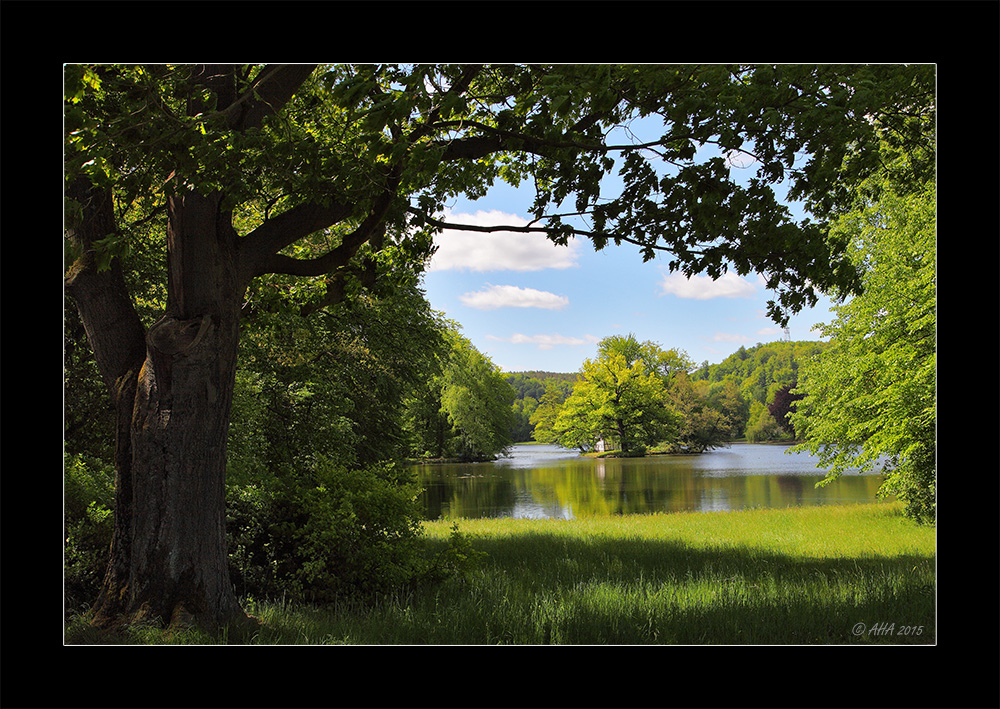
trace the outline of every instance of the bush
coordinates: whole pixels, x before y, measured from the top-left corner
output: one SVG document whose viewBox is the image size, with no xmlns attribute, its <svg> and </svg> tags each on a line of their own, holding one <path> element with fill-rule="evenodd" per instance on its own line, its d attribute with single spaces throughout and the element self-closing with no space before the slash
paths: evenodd
<svg viewBox="0 0 1000 709">
<path fill-rule="evenodd" d="M 108 560 L 113 530 L 114 470 L 100 461 L 80 455 L 66 455 L 64 471 L 64 517 L 65 535 L 64 558 L 64 587 L 66 612 L 82 611 L 87 603 L 91 602 L 98 596 Z"/>
<path fill-rule="evenodd" d="M 476 560 L 461 535 L 454 534 L 446 551 L 432 558 L 426 551 L 419 491 L 413 471 L 385 463 L 358 470 L 324 460 L 311 470 L 250 483 L 230 484 L 227 489 L 227 524 L 230 576 L 238 594 L 257 598 L 322 603 L 345 599 L 368 599 L 462 574 Z M 113 529 L 114 471 L 102 462 L 79 455 L 65 457 L 65 593 L 67 614 L 80 613 L 98 596 L 107 564 Z"/>
<path fill-rule="evenodd" d="M 347 598 L 372 597 L 405 587 L 428 574 L 428 564 L 423 555 L 422 510 L 418 500 L 419 490 L 412 475 L 387 462 L 356 471 L 324 460 L 311 470 L 285 476 L 268 484 L 229 488 L 228 521 L 231 575 L 238 593 L 255 597 L 322 603 Z"/>
</svg>

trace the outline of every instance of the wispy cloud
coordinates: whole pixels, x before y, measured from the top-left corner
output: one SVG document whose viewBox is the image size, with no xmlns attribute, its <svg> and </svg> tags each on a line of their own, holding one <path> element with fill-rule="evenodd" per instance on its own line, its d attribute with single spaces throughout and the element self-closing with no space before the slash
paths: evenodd
<svg viewBox="0 0 1000 709">
<path fill-rule="evenodd" d="M 711 338 L 711 341 L 718 342 L 742 343 L 751 341 L 750 337 L 743 335 L 731 333 L 716 332 Z"/>
<path fill-rule="evenodd" d="M 434 238 L 438 248 L 429 265 L 429 271 L 466 270 L 483 272 L 500 270 L 531 271 L 546 269 L 563 269 L 577 266 L 580 243 L 571 240 L 567 246 L 556 245 L 541 234 L 528 234 L 513 232 L 468 232 L 456 230 L 445 230 Z M 473 214 L 445 212 L 444 219 L 449 222 L 479 226 L 526 226 L 528 221 L 516 215 L 495 210 L 478 211 Z"/>
<path fill-rule="evenodd" d="M 520 333 L 515 333 L 509 337 L 500 337 L 488 334 L 486 338 L 493 341 L 508 342 L 514 344 L 534 344 L 541 350 L 550 350 L 557 346 L 576 346 L 590 344 L 596 344 L 601 339 L 589 334 L 582 337 L 572 337 L 556 334 L 525 335 Z"/>
<path fill-rule="evenodd" d="M 687 299 L 706 300 L 716 298 L 743 298 L 752 296 L 757 292 L 758 286 L 764 281 L 758 276 L 757 283 L 741 277 L 732 271 L 728 271 L 719 278 L 714 280 L 710 276 L 696 275 L 690 278 L 678 273 L 669 274 L 664 277 L 660 284 L 661 293 Z"/>
<path fill-rule="evenodd" d="M 569 305 L 569 298 L 549 292 L 509 285 L 492 285 L 482 290 L 466 293 L 460 296 L 461 302 L 467 306 L 481 310 L 491 310 L 508 307 L 527 308 L 537 308 L 555 310 L 561 310 Z"/>
</svg>

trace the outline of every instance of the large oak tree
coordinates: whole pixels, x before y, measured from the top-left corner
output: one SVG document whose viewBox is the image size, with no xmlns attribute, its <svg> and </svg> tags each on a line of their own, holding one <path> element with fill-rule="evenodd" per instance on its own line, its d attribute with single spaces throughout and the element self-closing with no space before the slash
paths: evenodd
<svg viewBox="0 0 1000 709">
<path fill-rule="evenodd" d="M 387 251 L 427 252 L 449 198 L 482 196 L 497 180 L 535 184 L 531 224 L 506 230 L 542 232 L 558 244 L 574 238 L 636 247 L 645 260 L 660 254 L 683 273 L 762 272 L 777 295 L 770 311 L 777 320 L 814 301 L 817 288 L 851 292 L 859 282 L 842 240 L 824 229 L 861 177 L 884 169 L 875 146 L 880 139 L 901 150 L 933 140 L 926 123 L 933 109 L 934 68 L 921 66 L 579 66 L 567 65 L 155 66 L 66 66 L 65 125 L 67 292 L 76 304 L 117 415 L 115 527 L 111 558 L 94 617 L 100 621 L 144 619 L 215 626 L 244 618 L 227 576 L 224 501 L 226 447 L 241 317 L 248 289 L 260 277 L 278 273 L 313 280 L 321 292 L 302 309 L 313 310 L 347 296 L 375 272 L 373 265 Z M 123 261 L 158 242 L 141 238 L 143 227 L 165 213 L 166 306 L 161 318 L 145 327 L 123 275 Z M 639 117 L 663 119 L 656 137 L 609 141 L 609 132 Z M 774 196 L 773 185 L 783 179 L 816 220 L 796 222 Z M 755 161 L 754 176 L 738 185 L 724 156 L 734 150 Z M 603 178 L 616 169 L 624 187 L 608 195 Z M 916 171 L 933 169 L 933 160 L 908 166 Z M 717 156 L 704 160 L 701 148 L 718 148 Z"/>
</svg>

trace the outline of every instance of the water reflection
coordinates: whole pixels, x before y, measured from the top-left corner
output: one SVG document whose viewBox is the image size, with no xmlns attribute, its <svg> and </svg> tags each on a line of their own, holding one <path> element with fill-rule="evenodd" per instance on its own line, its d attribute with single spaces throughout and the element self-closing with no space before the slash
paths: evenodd
<svg viewBox="0 0 1000 709">
<path fill-rule="evenodd" d="M 814 486 L 825 474 L 816 467 L 816 459 L 807 453 L 786 454 L 787 445 L 735 444 L 728 448 L 691 456 L 653 456 L 637 459 L 595 459 L 582 457 L 575 451 L 552 446 L 531 445 L 514 447 L 511 457 L 489 463 L 418 466 L 428 518 L 524 517 L 570 519 L 581 516 L 684 511 L 732 510 L 753 507 L 778 507 L 875 501 L 882 475 L 851 472 L 821 489 Z"/>
</svg>

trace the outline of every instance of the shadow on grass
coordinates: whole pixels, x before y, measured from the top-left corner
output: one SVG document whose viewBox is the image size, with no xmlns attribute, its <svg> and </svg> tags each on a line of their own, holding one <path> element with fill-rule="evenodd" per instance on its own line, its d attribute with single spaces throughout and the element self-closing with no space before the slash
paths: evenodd
<svg viewBox="0 0 1000 709">
<path fill-rule="evenodd" d="M 487 554 L 476 608 L 495 615 L 503 608 L 546 617 L 535 623 L 537 633 L 507 633 L 512 642 L 612 643 L 753 644 L 926 644 L 935 642 L 934 558 L 916 555 L 827 558 L 797 557 L 744 546 L 696 548 L 679 542 L 611 539 L 578 539 L 542 532 L 531 532 L 511 538 L 475 538 L 473 547 Z"/>
</svg>

